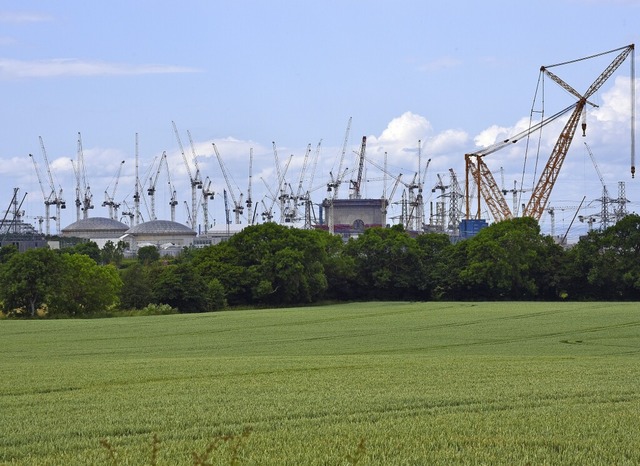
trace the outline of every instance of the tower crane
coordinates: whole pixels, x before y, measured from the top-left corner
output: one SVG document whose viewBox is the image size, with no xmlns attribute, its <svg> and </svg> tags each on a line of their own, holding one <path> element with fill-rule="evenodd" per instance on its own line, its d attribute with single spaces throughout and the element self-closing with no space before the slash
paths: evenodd
<svg viewBox="0 0 640 466">
<path fill-rule="evenodd" d="M 43 140 L 41 136 L 39 136 L 39 140 L 43 159 L 48 177 L 50 192 L 48 196 L 45 194 L 41 179 L 36 166 L 36 168 L 38 179 L 42 189 L 44 198 L 46 214 L 45 216 L 46 234 L 50 235 L 50 225 L 49 221 L 51 217 L 56 220 L 56 230 L 59 234 L 61 230 L 60 226 L 61 220 L 61 209 L 66 209 L 66 203 L 62 197 L 63 191 L 61 187 L 58 192 L 56 189 L 49 162 Z M 55 205 L 56 209 L 55 217 L 49 216 L 49 206 Z M 35 166 L 35 158 L 33 158 L 34 164 Z"/>
<path fill-rule="evenodd" d="M 360 150 L 359 155 L 358 171 L 357 175 L 356 180 L 351 180 L 351 184 L 352 192 L 350 196 L 351 199 L 361 199 L 361 185 L 363 173 L 365 157 L 366 145 L 366 136 L 363 136 Z"/>
<path fill-rule="evenodd" d="M 343 172 L 343 165 L 348 143 L 352 120 L 351 116 L 348 121 L 342 148 L 341 153 L 340 160 L 337 173 L 338 177 L 334 180 L 332 184 L 333 192 L 333 199 L 337 198 L 338 192 L 339 187 L 343 180 L 344 175 L 346 172 L 346 168 Z"/>
<path fill-rule="evenodd" d="M 155 196 L 157 181 L 158 181 L 163 164 L 166 164 L 166 158 L 167 160 L 166 152 L 163 152 L 158 164 L 155 174 L 149 180 L 149 186 L 147 189 L 147 193 L 149 197 L 150 201 L 150 216 L 151 220 L 157 220 L 155 209 Z"/>
<path fill-rule="evenodd" d="M 90 187 L 87 183 L 86 170 L 84 160 L 82 141 L 80 132 L 78 132 L 78 142 L 77 159 L 76 176 L 77 180 L 76 199 L 76 205 L 78 209 L 82 211 L 83 219 L 87 219 L 89 210 L 94 208 L 93 201 L 93 196 L 90 190 Z M 80 200 L 80 196 L 82 196 L 82 200 Z"/>
<path fill-rule="evenodd" d="M 29 156 L 32 160 L 39 184 L 43 195 L 45 208 L 45 219 L 46 227 L 45 225 L 46 236 L 50 235 L 50 224 L 49 220 L 50 218 L 50 204 L 46 193 L 43 185 L 39 169 L 36 161 L 33 155 L 29 153 Z"/>
<path fill-rule="evenodd" d="M 444 231 L 445 226 L 446 210 L 445 203 L 444 199 L 446 195 L 445 193 L 448 188 L 449 190 L 450 185 L 445 185 L 440 174 L 437 174 L 438 181 L 432 189 L 432 194 L 439 190 L 440 192 L 439 200 L 436 203 L 436 208 L 435 223 L 437 231 Z"/>
<path fill-rule="evenodd" d="M 141 188 L 139 176 L 139 155 L 138 132 L 135 135 L 135 185 L 133 198 L 134 200 L 134 211 L 135 221 L 134 225 L 140 224 L 140 205 L 141 193 L 140 195 Z"/>
<path fill-rule="evenodd" d="M 109 210 L 109 218 L 117 220 L 118 216 L 118 211 L 120 204 L 115 201 L 115 194 L 118 186 L 121 173 L 125 161 L 123 160 L 119 165 L 117 173 L 114 178 L 115 181 L 112 193 L 109 196 L 108 190 L 108 186 L 104 193 L 105 199 L 102 205 L 103 207 L 108 206 Z"/>
<path fill-rule="evenodd" d="M 248 221 L 249 225 L 253 225 L 254 221 L 254 216 L 251 214 L 253 205 L 252 194 L 252 181 L 253 159 L 253 148 L 250 148 L 249 161 L 249 166 L 248 187 L 247 194 L 246 205 L 248 212 Z"/>
<path fill-rule="evenodd" d="M 215 153 L 223 175 L 228 189 L 232 199 L 233 203 L 233 211 L 235 215 L 235 223 L 240 224 L 241 222 L 240 217 L 243 213 L 244 209 L 242 202 L 243 195 L 240 191 L 239 198 L 239 202 L 234 193 L 226 167 L 220 155 L 216 145 L 213 142 L 212 144 Z"/>
<path fill-rule="evenodd" d="M 309 161 L 309 157 L 311 152 L 311 145 L 309 142 L 303 160 L 303 164 L 301 168 L 297 190 L 294 194 L 292 189 L 292 194 L 289 198 L 290 208 L 287 208 L 285 214 L 285 222 L 292 222 L 299 219 L 298 210 L 299 203 L 303 198 L 304 194 L 303 189 L 305 177 Z"/>
<path fill-rule="evenodd" d="M 209 218 L 208 201 L 214 199 L 215 192 L 210 188 L 212 183 L 208 176 L 203 183 L 202 194 L 202 205 L 203 215 L 204 231 L 205 235 L 208 231 L 209 225 Z"/>
<path fill-rule="evenodd" d="M 601 212 L 600 216 L 602 229 L 605 229 L 609 227 L 610 220 L 609 211 L 610 198 L 609 195 L 608 190 L 596 161 L 595 157 L 586 141 L 584 141 L 584 144 L 593 164 L 595 169 L 603 188 L 602 192 L 601 205 Z"/>
<path fill-rule="evenodd" d="M 170 170 L 168 164 L 168 159 L 165 159 L 164 165 L 166 169 L 167 175 L 167 181 L 169 188 L 171 194 L 169 203 L 170 209 L 170 218 L 172 222 L 175 222 L 175 209 L 178 204 L 176 190 L 171 180 L 170 174 Z"/>
<path fill-rule="evenodd" d="M 230 223 L 231 225 L 229 207 L 227 194 L 226 190 L 223 189 L 223 194 L 225 210 L 225 222 L 226 226 L 227 238 L 230 234 Z"/>
<path fill-rule="evenodd" d="M 189 176 L 192 192 L 191 214 L 190 219 L 190 226 L 195 232 L 197 220 L 196 218 L 197 202 L 197 189 L 202 189 L 202 180 L 201 182 L 199 171 L 197 171 L 195 178 L 192 174 L 190 166 L 181 141 L 177 127 L 174 121 L 172 121 L 173 128 L 186 169 Z"/>
</svg>

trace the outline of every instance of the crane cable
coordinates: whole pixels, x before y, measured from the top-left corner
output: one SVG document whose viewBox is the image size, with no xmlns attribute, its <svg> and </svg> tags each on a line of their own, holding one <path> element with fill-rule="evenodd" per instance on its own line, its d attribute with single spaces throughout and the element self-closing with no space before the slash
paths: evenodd
<svg viewBox="0 0 640 466">
<path fill-rule="evenodd" d="M 531 129 L 533 125 L 533 113 L 541 113 L 540 121 L 544 121 L 544 73 L 540 71 L 534 95 L 530 112 L 529 127 L 530 131 L 528 133 L 525 148 L 525 153 L 523 167 L 520 184 L 521 188 L 518 194 L 518 200 L 516 210 L 513 214 L 517 216 L 518 207 L 521 203 L 525 176 L 529 150 L 529 144 L 531 136 Z M 533 183 L 535 183 L 540 154 L 542 135 L 542 127 L 541 125 L 538 137 L 534 168 L 534 172 L 532 180 L 532 191 L 533 189 Z M 538 97 L 538 93 L 541 88 L 541 102 L 542 106 L 541 110 L 535 110 L 535 105 Z"/>
</svg>

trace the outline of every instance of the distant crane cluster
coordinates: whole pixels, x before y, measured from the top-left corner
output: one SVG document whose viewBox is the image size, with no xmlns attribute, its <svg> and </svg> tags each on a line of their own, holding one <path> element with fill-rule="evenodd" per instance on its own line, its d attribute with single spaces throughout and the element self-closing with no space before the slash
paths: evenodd
<svg viewBox="0 0 640 466">
<path fill-rule="evenodd" d="M 513 218 L 519 215 L 531 217 L 539 221 L 544 213 L 548 214 L 551 221 L 551 233 L 555 234 L 555 211 L 575 211 L 574 217 L 591 225 L 599 220 L 602 228 L 606 228 L 626 215 L 625 182 L 619 182 L 617 199 L 611 197 L 589 144 L 584 144 L 602 185 L 602 196 L 596 202 L 600 202 L 600 213 L 592 215 L 578 215 L 582 206 L 550 206 L 550 197 L 579 124 L 586 137 L 586 107 L 598 107 L 590 99 L 631 55 L 632 81 L 632 126 L 634 125 L 635 82 L 632 45 L 584 58 L 541 68 L 541 77 L 550 79 L 576 99 L 573 103 L 549 117 L 545 117 L 517 134 L 464 156 L 465 176 L 462 186 L 453 167 L 445 174 L 437 173 L 431 176 L 436 182 L 427 188 L 427 176 L 431 163 L 431 157 L 423 163 L 423 141 L 417 140 L 417 169 L 408 179 L 388 169 L 388 153 L 384 153 L 384 166 L 367 156 L 367 136 L 362 136 L 352 169 L 345 167 L 352 121 L 349 117 L 341 149 L 337 155 L 338 165 L 329 172 L 329 181 L 313 186 L 321 149 L 321 139 L 314 152 L 311 144 L 307 144 L 296 180 L 289 173 L 293 155 L 281 161 L 276 141 L 272 142 L 275 181 L 270 185 L 262 176 L 267 194 L 257 202 L 253 197 L 253 148 L 249 150 L 248 186 L 245 193 L 235 181 L 215 143 L 210 144 L 224 181 L 222 189 L 226 230 L 232 223 L 237 225 L 276 221 L 309 229 L 321 224 L 331 232 L 335 232 L 334 209 L 342 184 L 349 183 L 348 201 L 363 200 L 366 181 L 384 181 L 380 206 L 385 217 L 390 206 L 400 206 L 392 218 L 410 232 L 420 233 L 428 231 L 458 236 L 463 221 L 483 219 L 489 217 L 496 222 Z M 117 191 L 125 161 L 121 161 L 113 178 L 105 190 L 102 206 L 107 208 L 111 219 L 127 218 L 131 225 L 157 219 L 157 195 L 159 179 L 166 178 L 171 220 L 175 222 L 178 200 L 166 151 L 156 157 L 141 181 L 139 170 L 139 142 L 135 136 L 135 182 L 132 207 L 125 200 L 117 201 Z M 514 179 L 512 188 L 505 185 L 504 167 L 500 167 L 501 186 L 496 180 L 486 161 L 489 156 L 522 140 L 528 141 L 535 132 L 541 132 L 550 123 L 566 121 L 540 174 L 529 187 L 525 187 L 524 172 L 520 181 Z M 208 234 L 211 227 L 209 204 L 215 197 L 212 178 L 203 176 L 198 162 L 199 156 L 190 131 L 186 130 L 191 150 L 189 156 L 185 151 L 176 123 L 172 121 L 172 128 L 190 185 L 191 195 L 190 203 L 184 201 L 189 227 L 195 231 L 199 230 L 199 214 L 203 216 L 203 234 Z M 42 159 L 47 175 L 44 183 L 36 158 L 30 154 L 42 193 L 45 207 L 44 223 L 47 236 L 51 233 L 49 220 L 56 220 L 56 230 L 60 232 L 61 209 L 66 209 L 62 188 L 55 183 L 43 141 L 40 136 Z M 549 69 L 602 56 L 614 52 L 618 54 L 583 93 L 579 92 Z M 72 163 L 76 183 L 75 190 L 76 220 L 86 219 L 94 205 L 86 170 L 81 136 L 78 132 L 76 159 Z M 320 205 L 312 203 L 312 193 L 326 186 L 326 197 Z M 367 163 L 382 172 L 382 178 L 366 178 Z M 635 141 L 632 127 L 631 154 L 631 175 L 635 175 Z M 323 206 L 326 217 L 318 219 L 314 206 Z M 527 202 L 522 202 L 523 195 L 531 193 Z M 394 200 L 399 188 L 401 192 L 400 199 Z M 511 194 L 511 207 L 506 199 Z"/>
</svg>

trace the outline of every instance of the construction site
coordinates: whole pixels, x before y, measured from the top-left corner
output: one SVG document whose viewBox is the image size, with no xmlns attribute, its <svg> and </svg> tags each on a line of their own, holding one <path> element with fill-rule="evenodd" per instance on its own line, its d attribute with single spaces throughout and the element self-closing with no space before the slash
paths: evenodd
<svg viewBox="0 0 640 466">
<path fill-rule="evenodd" d="M 388 163 L 386 151 L 383 161 L 367 155 L 367 137 L 363 135 L 356 150 L 350 149 L 351 117 L 347 124 L 342 146 L 329 173 L 316 177 L 322 141 L 314 148 L 309 143 L 295 174 L 290 173 L 293 155 L 281 161 L 277 145 L 273 141 L 273 177 L 269 183 L 261 175 L 259 190 L 253 174 L 253 148 L 248 153 L 248 177 L 233 176 L 215 143 L 211 143 L 209 154 L 198 153 L 191 133 L 187 131 L 190 151 L 186 151 L 176 124 L 172 122 L 177 152 L 182 160 L 182 168 L 171 166 L 167 151 L 155 157 L 151 164 L 141 163 L 137 133 L 135 137 L 135 182 L 125 197 L 118 189 L 125 160 L 121 161 L 111 182 L 104 190 L 104 201 L 95 200 L 88 179 L 81 134 L 77 133 L 77 152 L 72 164 L 76 182 L 73 189 L 64 189 L 55 179 L 43 140 L 39 140 L 41 155 L 28 154 L 41 192 L 43 211 L 34 216 L 25 212 L 20 188 L 15 188 L 13 197 L 3 212 L 0 226 L 1 244 L 18 244 L 16 238 L 23 238 L 27 247 L 37 246 L 54 237 L 79 237 L 103 244 L 107 241 L 126 241 L 132 249 L 149 244 L 176 251 L 185 246 L 201 247 L 221 241 L 245 226 L 273 221 L 298 228 L 326 230 L 345 239 L 359 235 L 367 228 L 400 225 L 413 235 L 431 232 L 448 234 L 453 242 L 470 237 L 489 224 L 517 217 L 531 217 L 547 224 L 546 232 L 562 244 L 567 244 L 567 233 L 574 223 L 588 224 L 588 229 L 605 229 L 627 215 L 630 202 L 627 198 L 625 181 L 617 181 L 615 187 L 608 186 L 599 168 L 596 155 L 587 141 L 588 123 L 587 110 L 599 107 L 591 99 L 625 62 L 630 62 L 630 174 L 635 176 L 635 93 L 634 44 L 595 55 L 540 68 L 539 86 L 547 79 L 572 98 L 573 103 L 550 115 L 534 102 L 528 127 L 487 147 L 461 155 L 446 172 L 433 172 L 431 156 L 423 153 L 423 140 L 415 141 L 415 165 L 410 172 L 400 173 Z M 574 203 L 554 205 L 551 196 L 577 132 L 584 139 L 579 146 L 587 153 L 600 182 L 597 196 L 593 187 Z M 578 89 L 560 77 L 557 69 L 611 54 L 616 56 L 590 83 L 586 89 Z M 522 171 L 505 170 L 499 151 L 518 155 Z M 188 176 L 188 193 L 179 198 L 176 176 Z M 206 176 L 200 166 L 204 158 L 217 162 L 216 172 Z M 547 141 L 555 131 L 549 151 L 541 141 L 543 130 Z M 246 180 L 246 189 L 241 189 L 233 178 Z M 74 219 L 63 223 L 63 212 L 70 212 Z M 571 220 L 569 225 L 557 221 L 559 214 Z M 97 214 L 96 204 L 104 209 L 102 215 Z M 465 173 L 457 173 L 454 168 L 461 166 Z M 221 208 L 212 209 L 214 199 Z"/>
</svg>

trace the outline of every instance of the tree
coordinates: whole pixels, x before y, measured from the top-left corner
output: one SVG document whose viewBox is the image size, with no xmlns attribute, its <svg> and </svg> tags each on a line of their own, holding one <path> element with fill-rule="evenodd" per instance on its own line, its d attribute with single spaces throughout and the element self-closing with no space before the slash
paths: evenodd
<svg viewBox="0 0 640 466">
<path fill-rule="evenodd" d="M 124 241 L 118 241 L 117 244 L 111 241 L 107 241 L 103 247 L 100 254 L 102 264 L 112 264 L 118 267 L 122 262 L 124 255 L 124 251 L 127 245 Z"/>
<path fill-rule="evenodd" d="M 153 245 L 149 245 L 141 247 L 137 250 L 137 257 L 139 262 L 143 264 L 148 265 L 160 259 L 160 255 L 159 251 L 157 247 Z"/>
<path fill-rule="evenodd" d="M 60 255 L 47 248 L 34 248 L 21 253 L 12 254 L 7 261 L 0 269 L 0 295 L 5 311 L 11 314 L 22 315 L 19 309 L 25 309 L 26 315 L 35 316 L 38 309 L 47 302 L 51 295 L 56 292 L 61 280 L 63 269 L 63 261 Z"/>
<path fill-rule="evenodd" d="M 187 313 L 204 312 L 208 310 L 208 295 L 209 291 L 205 280 L 189 262 L 182 262 L 178 264 L 163 266 L 153 284 L 153 290 L 155 299 L 158 303 L 167 304 L 176 309 L 182 313 Z"/>
<path fill-rule="evenodd" d="M 122 282 L 117 270 L 113 265 L 100 266 L 87 256 L 80 254 L 63 254 L 61 257 L 63 262 L 60 281 L 52 295 L 49 309 L 52 314 L 79 316 L 101 312 L 117 305 Z"/>
<path fill-rule="evenodd" d="M 603 231 L 592 231 L 578 242 L 568 253 L 569 258 L 566 264 L 563 285 L 566 289 L 568 296 L 578 299 L 619 299 L 623 300 L 640 299 L 640 216 L 633 214 L 625 217 L 614 225 Z"/>
<path fill-rule="evenodd" d="M 120 304 L 123 309 L 141 309 L 149 304 L 154 302 L 154 296 L 152 288 L 151 275 L 157 271 L 158 267 L 143 266 L 140 262 L 132 264 L 121 272 L 122 286 L 120 290 Z"/>
<path fill-rule="evenodd" d="M 550 237 L 541 235 L 538 224 L 534 219 L 526 217 L 499 222 L 482 230 L 474 237 L 459 243 L 453 247 L 441 269 L 442 275 L 441 289 L 443 296 L 452 299 L 537 299 L 543 296 L 558 297 L 556 270 L 554 266 L 562 254 L 561 249 Z"/>
<path fill-rule="evenodd" d="M 423 281 L 423 267 L 417 242 L 403 229 L 402 225 L 396 225 L 390 228 L 372 228 L 367 230 L 356 239 L 350 239 L 345 248 L 345 254 L 353 258 L 355 264 L 357 287 L 357 292 L 361 298 L 390 299 L 412 299 L 418 297 L 420 285 Z"/>
<path fill-rule="evenodd" d="M 88 256 L 92 259 L 97 263 L 100 263 L 102 258 L 101 253 L 99 246 L 95 242 L 91 241 L 83 241 L 69 248 L 65 248 L 62 252 L 70 254 L 83 254 Z"/>
</svg>

